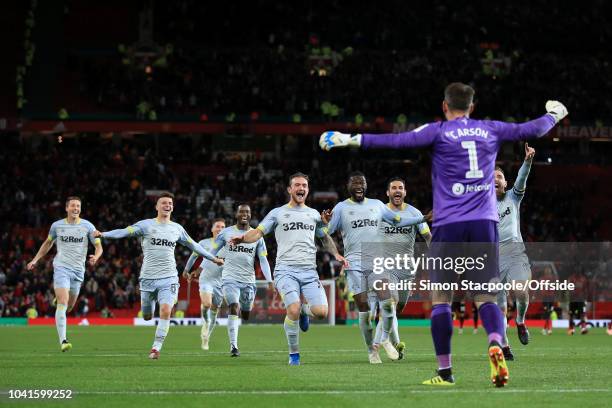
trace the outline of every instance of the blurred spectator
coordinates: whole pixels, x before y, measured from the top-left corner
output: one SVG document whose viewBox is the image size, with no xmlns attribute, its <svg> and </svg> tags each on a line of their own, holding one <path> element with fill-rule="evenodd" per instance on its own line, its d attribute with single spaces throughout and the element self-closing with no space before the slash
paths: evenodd
<svg viewBox="0 0 612 408">
<path fill-rule="evenodd" d="M 370 2 L 346 5 L 339 1 L 272 3 L 262 0 L 245 3 L 182 1 L 177 2 L 155 2 L 153 36 L 158 43 L 158 57 L 165 63 L 150 65 L 148 57 L 139 59 L 134 50 L 126 65 L 125 54 L 116 52 L 117 43 L 107 43 L 108 53 L 76 52 L 66 74 L 83 98 L 97 104 L 98 111 L 128 114 L 146 121 L 151 110 L 158 116 L 251 114 L 292 116 L 296 114 L 305 119 L 342 116 L 352 119 L 358 115 L 395 117 L 400 114 L 430 118 L 438 116 L 442 89 L 446 83 L 457 79 L 471 82 L 477 90 L 478 117 L 521 120 L 542 113 L 547 98 L 561 99 L 570 109 L 572 121 L 606 119 L 612 111 L 609 44 L 612 39 L 612 32 L 606 16 L 612 15 L 610 2 L 598 0 L 585 7 L 579 1 L 553 5 L 543 0 L 530 1 L 528 5 L 513 2 L 459 1 L 451 5 L 444 1 L 416 2 L 393 1 L 380 5 Z M 98 32 L 83 33 L 76 39 L 68 28 L 66 42 L 79 42 L 82 37 L 104 43 Z M 122 12 L 135 18 L 140 11 L 127 4 Z M 81 99 L 76 97 L 68 111 L 82 109 Z M 325 115 L 322 111 L 324 103 L 337 108 Z M 77 20 L 83 19 L 76 11 L 70 18 Z M 354 16 L 367 16 L 367 24 Z M 120 29 L 110 26 L 104 33 Z"/>
<path fill-rule="evenodd" d="M 25 313 L 26 317 L 30 319 L 33 319 L 38 317 L 38 313 L 33 303 L 26 309 Z"/>
</svg>

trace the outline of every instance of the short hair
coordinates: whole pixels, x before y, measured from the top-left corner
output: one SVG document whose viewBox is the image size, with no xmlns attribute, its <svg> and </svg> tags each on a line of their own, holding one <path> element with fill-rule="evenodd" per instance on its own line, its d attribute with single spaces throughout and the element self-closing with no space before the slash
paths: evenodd
<svg viewBox="0 0 612 408">
<path fill-rule="evenodd" d="M 505 178 L 505 174 L 503 170 L 500 166 L 496 166 L 494 170 L 497 171 L 501 172 L 504 176 Z"/>
<path fill-rule="evenodd" d="M 226 222 L 224 218 L 215 218 L 212 223 L 211 225 L 213 225 L 218 222 L 223 222 L 225 224 Z"/>
<path fill-rule="evenodd" d="M 308 182 L 309 180 L 309 176 L 301 172 L 296 172 L 289 176 L 288 182 L 288 186 L 291 186 L 292 182 L 293 179 L 296 178 L 300 177 L 305 178 Z"/>
<path fill-rule="evenodd" d="M 70 201 L 75 200 L 81 202 L 82 202 L 81 198 L 77 196 L 69 196 L 66 198 L 65 205 L 68 205 Z"/>
<path fill-rule="evenodd" d="M 162 191 L 157 197 L 156 201 L 159 201 L 159 199 L 164 198 L 171 198 L 173 201 L 175 197 L 176 196 L 172 193 L 167 191 Z"/>
<path fill-rule="evenodd" d="M 402 177 L 396 176 L 394 176 L 389 179 L 387 183 L 387 190 L 389 190 L 390 186 L 391 183 L 395 181 L 401 181 L 405 188 L 406 185 L 406 183 L 405 181 Z"/>
<path fill-rule="evenodd" d="M 356 177 L 362 177 L 365 179 L 366 177 L 364 173 L 360 171 L 352 171 L 348 176 L 347 182 L 350 181 L 351 178 Z"/>
<path fill-rule="evenodd" d="M 236 206 L 236 211 L 238 211 L 240 207 L 246 206 L 247 207 L 251 208 L 250 205 L 251 204 L 245 203 L 241 203 Z"/>
<path fill-rule="evenodd" d="M 475 93 L 474 89 L 469 85 L 458 82 L 455 82 L 448 85 L 445 89 L 444 94 L 445 100 L 451 110 L 464 111 L 469 111 L 470 106 L 473 102 L 473 98 Z"/>
</svg>

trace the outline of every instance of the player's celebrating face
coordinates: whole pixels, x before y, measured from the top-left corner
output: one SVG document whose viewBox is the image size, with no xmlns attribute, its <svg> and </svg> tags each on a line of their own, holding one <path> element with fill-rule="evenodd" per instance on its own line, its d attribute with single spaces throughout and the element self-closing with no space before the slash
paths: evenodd
<svg viewBox="0 0 612 408">
<path fill-rule="evenodd" d="M 367 184 L 366 179 L 364 175 L 351 175 L 348 181 L 347 188 L 351 196 L 351 199 L 356 202 L 360 202 L 364 200 L 367 189 Z"/>
<path fill-rule="evenodd" d="M 67 214 L 68 218 L 72 221 L 76 220 L 79 216 L 81 212 L 81 202 L 79 198 L 73 197 L 69 197 L 68 201 L 66 203 L 66 207 L 65 207 Z"/>
<path fill-rule="evenodd" d="M 226 226 L 225 221 L 221 220 L 218 220 L 217 222 L 216 220 L 211 228 L 211 231 L 213 235 L 213 238 L 217 236 Z"/>
<path fill-rule="evenodd" d="M 495 179 L 495 188 L 497 197 L 499 198 L 504 195 L 505 191 L 507 187 L 507 182 L 505 178 L 505 176 L 500 167 L 496 168 L 494 173 Z"/>
<path fill-rule="evenodd" d="M 389 199 L 393 206 L 397 207 L 401 207 L 404 201 L 406 194 L 404 183 L 402 180 L 393 180 L 388 183 L 387 195 Z"/>
<path fill-rule="evenodd" d="M 299 173 L 298 174 L 290 178 L 289 183 L 287 190 L 290 196 L 292 204 L 300 205 L 304 204 L 306 199 L 309 192 L 308 177 Z"/>
<path fill-rule="evenodd" d="M 241 229 L 245 229 L 249 225 L 251 218 L 251 210 L 249 205 L 245 204 L 239 206 L 237 211 L 236 213 L 236 217 L 237 223 L 240 228 Z"/>
<path fill-rule="evenodd" d="M 156 205 L 156 209 L 158 213 L 158 218 L 170 218 L 171 214 L 173 210 L 173 198 L 171 197 L 162 195 L 157 201 Z"/>
</svg>

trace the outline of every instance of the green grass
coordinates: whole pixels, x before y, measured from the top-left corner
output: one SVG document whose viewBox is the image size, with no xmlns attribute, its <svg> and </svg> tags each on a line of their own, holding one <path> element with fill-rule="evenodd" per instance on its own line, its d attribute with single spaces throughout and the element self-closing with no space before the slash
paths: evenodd
<svg viewBox="0 0 612 408">
<path fill-rule="evenodd" d="M 612 339 L 601 329 L 592 331 L 589 335 L 569 337 L 559 330 L 551 337 L 544 337 L 536 330 L 532 330 L 532 344 L 526 347 L 520 346 L 513 330 L 511 336 L 517 360 L 510 363 L 510 384 L 501 390 L 489 384 L 485 334 L 455 334 L 453 339 L 454 369 L 457 385 L 450 389 L 430 388 L 419 384 L 431 376 L 436 366 L 428 328 L 401 328 L 401 336 L 407 344 L 407 359 L 393 363 L 383 357 L 384 365 L 370 366 L 357 327 L 339 327 L 316 326 L 301 336 L 302 367 L 288 367 L 284 334 L 281 326 L 243 326 L 240 330 L 241 358 L 229 358 L 225 327 L 217 328 L 211 341 L 211 350 L 206 352 L 199 350 L 199 327 L 171 327 L 159 361 L 151 361 L 146 358 L 152 342 L 153 327 L 69 327 L 69 336 L 75 348 L 70 353 L 59 353 L 54 327 L 0 327 L 0 390 L 4 393 L 9 389 L 72 389 L 74 393 L 71 401 L 9 401 L 6 394 L 0 396 L 0 406 L 43 406 L 163 407 L 170 406 L 191 407 L 292 407 L 396 407 L 432 406 L 452 404 L 452 408 L 468 407 L 472 408 L 487 405 L 520 407 L 547 406 L 564 406 L 597 407 L 608 406 L 612 397 L 612 372 L 609 363 L 612 353 Z"/>
</svg>

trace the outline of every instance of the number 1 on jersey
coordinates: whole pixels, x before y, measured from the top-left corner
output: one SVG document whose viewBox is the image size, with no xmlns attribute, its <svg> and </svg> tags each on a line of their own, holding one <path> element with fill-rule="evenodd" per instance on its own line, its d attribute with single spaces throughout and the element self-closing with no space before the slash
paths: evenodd
<svg viewBox="0 0 612 408">
<path fill-rule="evenodd" d="M 478 159 L 476 145 L 475 141 L 461 141 L 461 147 L 468 150 L 469 163 L 470 169 L 465 174 L 465 178 L 470 179 L 482 178 L 484 176 L 483 171 L 479 169 L 478 164 Z"/>
</svg>

